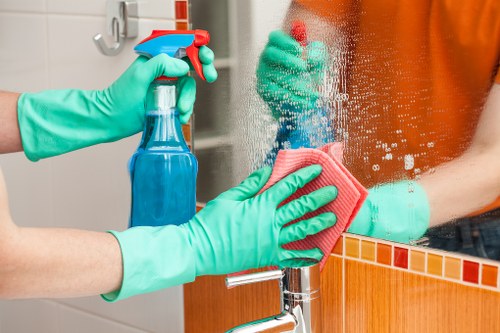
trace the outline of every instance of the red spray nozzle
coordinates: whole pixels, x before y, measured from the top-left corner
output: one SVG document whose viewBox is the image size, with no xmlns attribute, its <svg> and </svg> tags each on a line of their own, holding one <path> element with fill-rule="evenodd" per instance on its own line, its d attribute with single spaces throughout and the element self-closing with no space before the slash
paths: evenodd
<svg viewBox="0 0 500 333">
<path fill-rule="evenodd" d="M 307 44 L 307 32 L 305 22 L 300 20 L 297 20 L 292 23 L 291 31 L 290 29 L 290 34 L 295 40 L 301 44 L 301 46 L 306 46 Z"/>
<path fill-rule="evenodd" d="M 134 49 L 139 54 L 144 55 L 149 57 L 153 57 L 161 53 L 164 53 L 172 57 L 181 58 L 187 56 L 196 72 L 201 79 L 206 80 L 205 76 L 204 76 L 202 64 L 199 58 L 199 47 L 209 44 L 210 38 L 208 31 L 196 29 L 198 30 L 153 30 L 150 36 L 141 41 Z"/>
</svg>

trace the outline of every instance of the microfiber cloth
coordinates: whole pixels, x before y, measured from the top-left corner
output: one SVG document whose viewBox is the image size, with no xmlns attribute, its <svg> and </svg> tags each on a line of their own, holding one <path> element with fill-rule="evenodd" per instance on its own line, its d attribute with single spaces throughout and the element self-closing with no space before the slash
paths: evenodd
<svg viewBox="0 0 500 333">
<path fill-rule="evenodd" d="M 313 164 L 318 164 L 322 166 L 322 173 L 315 179 L 310 182 L 281 204 L 282 205 L 327 185 L 335 185 L 338 190 L 338 195 L 335 200 L 314 212 L 306 214 L 300 219 L 293 221 L 288 224 L 293 224 L 300 220 L 308 219 L 324 212 L 334 212 L 337 218 L 336 224 L 328 229 L 299 241 L 287 244 L 283 247 L 288 249 L 301 250 L 319 247 L 325 255 L 320 263 L 320 270 L 324 267 L 331 251 L 342 233 L 347 230 L 367 196 L 368 192 L 342 164 L 343 143 L 331 143 L 317 149 L 307 148 L 284 150 L 279 151 L 270 179 L 263 188 L 260 193 L 264 191 L 288 175 L 300 169 Z"/>
</svg>

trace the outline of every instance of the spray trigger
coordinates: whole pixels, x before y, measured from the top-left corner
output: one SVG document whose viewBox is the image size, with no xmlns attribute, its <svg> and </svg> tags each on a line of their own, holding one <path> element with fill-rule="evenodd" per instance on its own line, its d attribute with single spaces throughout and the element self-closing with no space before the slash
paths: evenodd
<svg viewBox="0 0 500 333">
<path fill-rule="evenodd" d="M 201 79 L 206 80 L 205 76 L 204 76 L 202 64 L 199 58 L 199 47 L 209 44 L 210 38 L 208 31 L 196 29 L 198 30 L 153 30 L 150 36 L 141 41 L 134 49 L 139 54 L 151 58 L 162 53 L 180 59 L 188 57 L 195 71 Z"/>
</svg>

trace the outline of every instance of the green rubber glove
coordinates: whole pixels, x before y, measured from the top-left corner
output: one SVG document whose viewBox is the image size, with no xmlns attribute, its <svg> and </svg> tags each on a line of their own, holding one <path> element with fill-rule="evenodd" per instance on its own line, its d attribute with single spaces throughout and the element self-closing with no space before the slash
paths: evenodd
<svg viewBox="0 0 500 333">
<path fill-rule="evenodd" d="M 429 227 L 430 213 L 430 209 L 426 193 L 422 187 L 417 183 L 413 181 L 403 181 L 395 183 L 377 186 L 369 190 L 369 194 L 361 209 L 348 230 L 348 232 L 407 244 L 422 237 Z"/>
<path fill-rule="evenodd" d="M 308 235 L 317 233 L 335 224 L 336 218 L 333 213 L 325 213 L 284 228 L 285 224 L 319 208 L 335 199 L 338 190 L 333 186 L 325 187 L 277 208 L 283 201 L 321 173 L 321 166 L 313 165 L 302 169 L 288 176 L 261 194 L 256 195 L 266 183 L 271 173 L 271 168 L 264 168 L 255 172 L 238 186 L 222 194 L 212 201 L 188 222 L 179 226 L 151 227 L 135 227 L 122 232 L 112 232 L 120 243 L 122 254 L 124 274 L 121 289 L 102 296 L 105 300 L 112 301 L 193 281 L 196 276 L 228 273 L 279 264 L 283 261 L 292 258 L 313 258 L 319 261 L 323 255 L 319 249 L 303 250 L 285 250 L 282 245 L 304 238 Z"/>
<path fill-rule="evenodd" d="M 115 141 L 139 132 L 143 129 L 146 93 L 151 82 L 158 76 L 181 77 L 179 84 L 178 108 L 183 122 L 187 122 L 192 112 L 196 90 L 194 79 L 190 77 L 182 77 L 189 72 L 189 65 L 185 62 L 163 54 L 150 59 L 138 57 L 124 73 L 109 87 L 103 90 L 50 90 L 37 93 L 23 93 L 18 100 L 18 117 L 23 147 L 26 155 L 32 161 L 65 153 L 96 144 Z M 209 81 L 215 80 L 217 76 L 213 64 L 213 51 L 203 46 L 200 50 L 200 59 L 204 64 L 204 73 Z"/>
<path fill-rule="evenodd" d="M 257 79 L 257 92 L 270 108 L 273 116 L 277 119 L 286 111 L 312 109 L 320 95 L 319 87 L 323 84 L 323 80 L 328 59 L 328 51 L 325 45 L 319 41 L 311 42 L 304 48 L 293 38 L 281 30 L 277 30 L 270 33 L 268 42 L 260 58 L 256 73 Z"/>
<path fill-rule="evenodd" d="M 179 96 L 177 106 L 179 113 L 179 117 L 182 124 L 186 124 L 191 116 L 196 96 L 196 82 L 193 77 L 187 76 L 183 76 L 178 81 L 178 86 Z M 214 82 L 218 78 L 218 74 L 213 64 L 215 56 L 212 50 L 205 46 L 201 46 L 199 52 L 199 58 L 202 64 L 203 72 L 208 83 Z M 190 70 L 194 71 L 194 69 L 188 57 L 182 59 L 189 64 Z"/>
</svg>

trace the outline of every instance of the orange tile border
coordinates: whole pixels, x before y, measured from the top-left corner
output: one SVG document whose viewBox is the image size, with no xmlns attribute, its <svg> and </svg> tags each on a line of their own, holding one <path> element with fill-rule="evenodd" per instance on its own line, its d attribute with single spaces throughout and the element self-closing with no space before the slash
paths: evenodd
<svg viewBox="0 0 500 333">
<path fill-rule="evenodd" d="M 487 259 L 458 254 L 452 255 L 448 252 L 436 249 L 419 247 L 391 242 L 348 233 L 343 233 L 332 252 L 333 255 L 378 266 L 382 266 L 417 274 L 474 287 L 500 292 L 500 262 Z M 407 262 L 400 256 L 407 256 Z"/>
<path fill-rule="evenodd" d="M 449 256 L 445 257 L 445 264 L 444 276 L 451 279 L 460 280 L 461 278 L 461 261 L 459 258 L 447 257 Z"/>
<path fill-rule="evenodd" d="M 424 273 L 426 272 L 425 257 L 425 252 L 412 250 L 410 252 L 410 268 L 411 270 L 420 272 Z"/>
<path fill-rule="evenodd" d="M 381 243 L 377 243 L 377 263 L 383 264 L 386 265 L 392 265 L 392 246 L 387 244 Z"/>
<path fill-rule="evenodd" d="M 356 238 L 349 237 L 345 237 L 345 255 L 349 257 L 355 258 L 359 258 L 359 246 L 360 240 Z"/>
<path fill-rule="evenodd" d="M 361 258 L 365 260 L 371 261 L 375 261 L 376 251 L 376 245 L 374 241 L 361 240 Z"/>
<path fill-rule="evenodd" d="M 492 287 L 498 287 L 498 267 L 490 265 L 483 264 L 482 269 L 482 273 L 481 284 Z"/>
<path fill-rule="evenodd" d="M 433 275 L 442 276 L 443 272 L 443 257 L 439 255 L 428 253 L 427 256 L 427 273 L 428 273 Z"/>
</svg>

